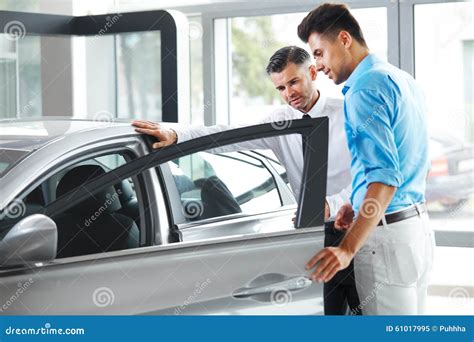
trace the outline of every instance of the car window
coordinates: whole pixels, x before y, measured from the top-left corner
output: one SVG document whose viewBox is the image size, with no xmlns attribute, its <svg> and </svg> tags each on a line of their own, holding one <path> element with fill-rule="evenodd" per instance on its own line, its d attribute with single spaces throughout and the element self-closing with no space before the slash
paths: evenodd
<svg viewBox="0 0 474 342">
<path fill-rule="evenodd" d="M 255 152 L 264 156 L 265 156 L 266 159 L 280 176 L 285 183 L 288 189 L 292 194 L 294 192 L 293 191 L 289 182 L 286 170 L 285 168 L 278 159 L 272 150 L 256 150 Z"/>
<path fill-rule="evenodd" d="M 52 217 L 57 226 L 58 235 L 57 258 L 69 257 L 139 247 L 141 221 L 140 208 L 135 189 L 135 179 L 128 178 L 104 189 L 98 193 L 90 196 L 78 204 Z M 42 213 L 46 205 L 91 180 L 126 163 L 126 156 L 120 153 L 112 153 L 106 155 L 81 161 L 60 170 L 43 181 L 40 185 L 18 201 L 16 208 L 18 215 L 7 215 L 0 219 L 0 232 L 6 233 L 10 227 L 23 218 L 35 213 Z"/>
<path fill-rule="evenodd" d="M 194 154 L 179 158 L 168 163 L 181 199 L 182 209 L 187 222 L 240 213 L 247 214 L 253 214 L 277 210 L 282 204 L 276 184 L 273 176 L 261 160 L 246 153 L 236 152 L 214 154 L 207 152 L 199 152 Z"/>
</svg>

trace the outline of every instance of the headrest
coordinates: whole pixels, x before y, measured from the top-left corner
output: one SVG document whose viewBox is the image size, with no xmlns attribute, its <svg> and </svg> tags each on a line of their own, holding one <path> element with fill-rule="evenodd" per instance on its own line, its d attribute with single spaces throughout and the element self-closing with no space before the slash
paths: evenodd
<svg viewBox="0 0 474 342">
<path fill-rule="evenodd" d="M 120 210 L 121 206 L 118 194 L 113 186 L 109 186 L 96 194 L 92 195 L 82 202 L 68 211 L 85 215 L 93 215 L 96 213 L 111 213 Z M 95 165 L 81 165 L 69 170 L 60 180 L 56 190 L 56 194 L 57 198 L 93 179 L 105 173 L 102 167 Z"/>
<path fill-rule="evenodd" d="M 36 204 L 44 207 L 45 203 L 41 186 L 37 186 L 30 194 L 28 194 L 24 200 L 25 203 L 28 204 Z"/>
</svg>

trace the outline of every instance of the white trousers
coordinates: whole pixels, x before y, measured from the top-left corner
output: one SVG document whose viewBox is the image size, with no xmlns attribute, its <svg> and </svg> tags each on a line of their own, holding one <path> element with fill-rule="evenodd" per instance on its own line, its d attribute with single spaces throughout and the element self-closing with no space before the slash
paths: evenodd
<svg viewBox="0 0 474 342">
<path fill-rule="evenodd" d="M 378 226 L 374 229 L 363 246 L 355 256 L 354 267 L 356 284 L 363 315 L 417 315 L 424 314 L 426 303 L 428 282 L 432 267 L 435 242 L 433 232 L 429 226 L 429 219 L 427 213 L 423 213 L 422 215 L 388 225 Z"/>
</svg>

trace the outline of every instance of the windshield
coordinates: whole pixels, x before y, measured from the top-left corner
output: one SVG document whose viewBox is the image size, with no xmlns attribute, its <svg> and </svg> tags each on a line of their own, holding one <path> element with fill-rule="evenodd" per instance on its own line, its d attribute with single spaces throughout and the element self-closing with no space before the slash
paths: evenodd
<svg viewBox="0 0 474 342">
<path fill-rule="evenodd" d="M 30 151 L 26 150 L 12 149 L 7 149 L 3 148 L 5 149 L 0 149 L 0 177 L 2 177 L 14 164 L 18 162 L 26 156 Z"/>
</svg>

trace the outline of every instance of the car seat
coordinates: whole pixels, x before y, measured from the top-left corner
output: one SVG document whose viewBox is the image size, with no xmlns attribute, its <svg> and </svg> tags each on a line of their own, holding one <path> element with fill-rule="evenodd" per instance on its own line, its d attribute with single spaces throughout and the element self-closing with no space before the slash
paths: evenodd
<svg viewBox="0 0 474 342">
<path fill-rule="evenodd" d="M 139 230 L 133 219 L 122 214 L 117 213 L 121 208 L 119 197 L 114 187 L 110 186 L 91 196 L 80 203 L 53 218 L 57 224 L 58 234 L 57 258 L 68 257 L 139 247 Z M 101 166 L 93 165 L 82 165 L 69 170 L 60 180 L 56 190 L 57 198 L 82 185 L 88 181 L 105 173 Z"/>
</svg>

